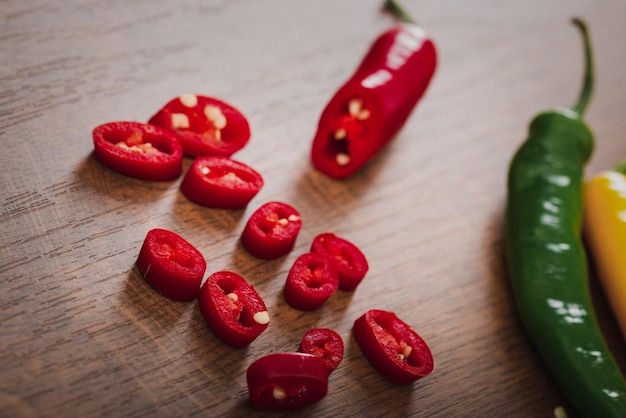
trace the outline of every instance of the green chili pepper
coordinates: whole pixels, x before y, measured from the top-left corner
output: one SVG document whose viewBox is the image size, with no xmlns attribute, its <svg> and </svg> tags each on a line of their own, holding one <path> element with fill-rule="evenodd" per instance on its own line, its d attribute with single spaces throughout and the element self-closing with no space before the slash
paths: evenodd
<svg viewBox="0 0 626 418">
<path fill-rule="evenodd" d="M 506 216 L 506 254 L 509 274 L 517 310 L 532 341 L 566 396 L 584 417 L 626 417 L 626 383 L 598 325 L 590 294 L 586 255 L 581 236 L 584 175 L 584 167 L 591 155 L 594 143 L 593 134 L 581 118 L 591 96 L 594 76 L 591 44 L 585 22 L 574 18 L 574 23 L 582 33 L 585 49 L 585 73 L 584 82 L 576 104 L 569 109 L 555 109 L 546 111 L 536 116 L 530 125 L 528 137 L 515 154 L 509 168 Z"/>
</svg>

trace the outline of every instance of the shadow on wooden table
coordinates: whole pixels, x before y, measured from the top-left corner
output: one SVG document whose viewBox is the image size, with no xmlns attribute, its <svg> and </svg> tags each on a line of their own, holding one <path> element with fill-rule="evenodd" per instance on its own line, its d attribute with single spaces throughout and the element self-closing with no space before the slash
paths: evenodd
<svg viewBox="0 0 626 418">
<path fill-rule="evenodd" d="M 97 195 L 105 195 L 118 201 L 132 201 L 142 203 L 150 202 L 158 200 L 165 193 L 171 189 L 176 180 L 163 182 L 141 180 L 120 174 L 103 165 L 97 158 L 94 152 L 92 152 L 78 164 L 74 172 L 79 181 L 87 186 Z"/>
</svg>

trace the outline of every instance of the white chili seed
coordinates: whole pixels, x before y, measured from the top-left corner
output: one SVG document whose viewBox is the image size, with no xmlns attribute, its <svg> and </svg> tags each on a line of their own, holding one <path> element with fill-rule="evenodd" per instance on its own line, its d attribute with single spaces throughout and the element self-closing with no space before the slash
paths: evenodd
<svg viewBox="0 0 626 418">
<path fill-rule="evenodd" d="M 288 219 L 284 218 L 280 218 L 277 222 L 278 225 L 285 227 L 288 225 L 289 221 Z"/>
<path fill-rule="evenodd" d="M 188 108 L 192 108 L 196 106 L 198 102 L 198 97 L 194 94 L 184 94 L 179 97 L 180 102 L 186 107 Z"/>
<path fill-rule="evenodd" d="M 404 358 L 408 358 L 410 355 L 412 351 L 412 346 L 406 345 L 403 350 L 402 355 Z"/>
<path fill-rule="evenodd" d="M 235 302 L 239 301 L 238 300 L 238 295 L 234 293 L 230 293 L 226 295 L 226 297 Z"/>
<path fill-rule="evenodd" d="M 272 395 L 275 400 L 281 400 L 286 398 L 287 397 L 287 393 L 286 392 L 282 387 L 278 386 L 274 386 L 272 391 Z"/>
<path fill-rule="evenodd" d="M 298 216 L 294 214 L 291 214 L 287 219 L 292 222 L 299 221 L 301 218 Z"/>
<path fill-rule="evenodd" d="M 346 138 L 347 137 L 347 133 L 346 129 L 342 128 L 340 128 L 334 132 L 334 135 L 333 135 L 336 140 L 342 140 Z"/>
<path fill-rule="evenodd" d="M 370 117 L 370 113 L 369 109 L 362 109 L 356 116 L 356 118 L 360 120 L 366 120 Z"/>
<path fill-rule="evenodd" d="M 554 417 L 557 418 L 567 418 L 567 413 L 563 407 L 561 406 L 557 406 L 554 410 Z"/>
<path fill-rule="evenodd" d="M 227 123 L 226 118 L 222 112 L 218 107 L 211 105 L 207 105 L 204 109 L 204 113 L 207 119 L 212 122 L 215 128 L 220 129 L 224 129 Z"/>
<path fill-rule="evenodd" d="M 338 153 L 336 156 L 336 163 L 341 166 L 345 166 L 345 165 L 349 164 L 350 160 L 350 156 L 344 153 Z"/>
<path fill-rule="evenodd" d="M 190 127 L 190 124 L 188 116 L 182 113 L 172 113 L 171 116 L 171 121 L 172 127 L 173 129 L 188 128 Z"/>
<path fill-rule="evenodd" d="M 211 170 L 206 166 L 202 166 L 200 170 L 201 173 L 206 176 L 207 175 L 209 174 Z"/>
<path fill-rule="evenodd" d="M 269 313 L 266 311 L 261 311 L 254 314 L 253 319 L 257 324 L 263 325 L 268 324 L 270 319 L 269 317 Z"/>
<path fill-rule="evenodd" d="M 350 115 L 356 118 L 357 116 L 361 111 L 363 103 L 361 99 L 354 98 L 349 101 L 348 106 L 348 110 Z"/>
</svg>

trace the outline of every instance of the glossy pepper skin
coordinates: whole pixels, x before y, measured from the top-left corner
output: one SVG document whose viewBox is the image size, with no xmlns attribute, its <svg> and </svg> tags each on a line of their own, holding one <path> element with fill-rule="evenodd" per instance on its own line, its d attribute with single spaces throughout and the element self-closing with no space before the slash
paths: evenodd
<svg viewBox="0 0 626 418">
<path fill-rule="evenodd" d="M 325 363 L 319 358 L 313 355 L 305 353 L 282 352 L 267 355 L 256 360 L 249 366 L 246 372 L 246 379 L 248 387 L 250 403 L 255 410 L 279 412 L 284 411 L 292 411 L 307 407 L 321 400 L 328 392 L 328 375 Z"/>
<path fill-rule="evenodd" d="M 626 159 L 613 169 L 599 173 L 586 183 L 584 197 L 584 235 L 591 256 L 594 260 L 600 283 L 603 288 L 624 337 L 626 338 Z"/>
<path fill-rule="evenodd" d="M 368 262 L 365 256 L 359 248 L 351 242 L 330 232 L 315 235 L 311 245 L 311 252 L 328 256 L 337 271 L 339 280 L 339 289 L 346 291 L 353 291 L 358 286 L 365 276 L 369 268 Z"/>
<path fill-rule="evenodd" d="M 327 328 L 312 328 L 305 333 L 298 348 L 298 352 L 306 353 L 314 355 L 324 361 L 329 375 L 338 367 L 342 360 L 344 355 L 344 342 L 340 335 L 334 330 Z"/>
<path fill-rule="evenodd" d="M 169 130 L 179 139 L 184 153 L 190 156 L 217 155 L 230 156 L 246 146 L 251 136 L 250 126 L 244 114 L 234 106 L 217 98 L 193 94 L 185 94 L 168 101 L 147 123 Z"/>
<path fill-rule="evenodd" d="M 338 274 L 329 257 L 315 253 L 303 253 L 294 262 L 288 273 L 284 288 L 284 296 L 287 303 L 293 308 L 305 311 L 311 311 L 321 308 L 337 289 L 339 282 Z"/>
<path fill-rule="evenodd" d="M 158 292 L 167 298 L 177 301 L 191 301 L 198 296 L 202 279 L 206 269 L 206 262 L 203 256 L 194 246 L 177 234 L 166 229 L 154 228 L 147 233 L 137 258 L 136 265 L 146 281 Z"/>
<path fill-rule="evenodd" d="M 593 150 L 593 134 L 582 119 L 582 114 L 589 100 L 593 84 L 593 67 L 591 48 L 586 25 L 576 18 L 575 23 L 583 35 L 586 61 L 585 80 L 578 101 L 571 109 L 551 110 L 539 114 L 531 123 L 528 137 L 515 154 L 509 167 L 506 215 L 506 255 L 513 294 L 519 315 L 532 341 L 565 394 L 583 417 L 626 417 L 626 384 L 598 326 L 588 286 L 587 260 L 581 237 L 583 214 L 583 169 Z"/>
<path fill-rule="evenodd" d="M 353 75 L 340 87 L 322 112 L 311 150 L 311 158 L 313 166 L 331 178 L 345 178 L 356 172 L 382 149 L 400 130 L 425 92 L 434 74 L 437 64 L 437 55 L 435 45 L 422 29 L 403 15 L 404 22 L 397 24 L 379 36 L 374 42 Z"/>
<path fill-rule="evenodd" d="M 204 156 L 196 158 L 184 177 L 180 187 L 181 191 L 189 200 L 206 207 L 226 209 L 240 209 L 246 207 L 263 186 L 264 181 L 260 173 L 244 163 L 222 156 Z"/>
<path fill-rule="evenodd" d="M 182 172 L 182 163 L 183 153 L 181 145 L 176 137 L 169 131 L 153 125 L 130 121 L 119 121 L 106 123 L 95 127 L 92 133 L 95 155 L 105 166 L 124 175 L 150 181 L 167 181 L 176 179 Z"/>
<path fill-rule="evenodd" d="M 200 289 L 198 299 L 200 310 L 208 326 L 219 339 L 233 348 L 243 348 L 249 345 L 261 334 L 266 330 L 269 325 L 270 318 L 264 301 L 251 284 L 238 274 L 230 271 L 219 271 L 210 275 Z"/>
<path fill-rule="evenodd" d="M 370 363 L 378 373 L 394 384 L 403 385 L 411 384 L 417 380 L 430 374 L 434 368 L 434 360 L 430 349 L 424 340 L 406 323 L 399 318 L 394 312 L 373 309 L 366 312 L 354 322 L 353 329 L 354 336 L 360 348 Z"/>
<path fill-rule="evenodd" d="M 275 201 L 264 203 L 249 218 L 242 232 L 240 241 L 243 247 L 252 255 L 258 258 L 269 260 L 281 257 L 289 253 L 294 247 L 300 230 L 302 226 L 302 219 L 298 211 L 293 207 L 283 202 Z"/>
</svg>

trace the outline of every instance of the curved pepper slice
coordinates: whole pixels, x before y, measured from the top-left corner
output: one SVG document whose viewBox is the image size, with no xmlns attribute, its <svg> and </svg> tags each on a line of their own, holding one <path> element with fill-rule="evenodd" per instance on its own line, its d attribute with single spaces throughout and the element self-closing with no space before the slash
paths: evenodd
<svg viewBox="0 0 626 418">
<path fill-rule="evenodd" d="M 125 175 L 145 180 L 162 181 L 172 180 L 180 176 L 182 169 L 182 149 L 180 143 L 171 132 L 152 125 L 128 121 L 106 123 L 98 126 L 92 132 L 95 154 L 102 163 L 113 170 Z"/>
<path fill-rule="evenodd" d="M 370 310 L 355 321 L 353 329 L 355 338 L 359 346 L 376 371 L 394 384 L 409 384 L 431 373 L 434 367 L 434 361 L 430 349 L 421 337 L 408 325 L 397 317 L 395 313 L 379 310 Z"/>
<path fill-rule="evenodd" d="M 258 258 L 265 259 L 275 259 L 285 255 L 290 252 L 293 248 L 302 225 L 302 220 L 300 215 L 296 209 L 286 203 L 278 202 L 268 202 L 260 207 L 252 214 L 242 232 L 241 238 L 241 242 L 243 246 L 249 253 Z"/>
<path fill-rule="evenodd" d="M 196 158 L 194 162 L 186 174 L 180 186 L 182 193 L 190 200 L 203 206 L 227 209 L 237 209 L 245 207 L 260 190 L 264 183 L 262 176 L 255 170 L 243 163 L 221 156 L 206 156 Z"/>
<path fill-rule="evenodd" d="M 139 253 L 136 264 L 144 278 L 157 292 L 170 299 L 177 301 L 190 301 L 197 297 L 206 267 L 206 262 L 201 253 L 192 245 L 177 234 L 167 230 L 157 228 L 149 231 L 146 236 Z"/>
<path fill-rule="evenodd" d="M 229 156 L 241 149 L 248 143 L 251 134 L 248 121 L 238 109 L 223 101 L 215 98 L 191 94 L 186 94 L 171 100 L 152 117 L 148 123 L 174 131 L 181 143 L 184 153 L 191 156 L 214 155 Z"/>
<path fill-rule="evenodd" d="M 252 407 L 258 410 L 279 412 L 296 410 L 314 404 L 323 398 L 328 390 L 328 375 L 326 366 L 322 360 L 310 354 L 302 353 L 275 353 L 259 358 L 248 367 L 246 375 L 250 401 Z"/>
<path fill-rule="evenodd" d="M 327 256 L 315 253 L 304 253 L 295 260 L 288 274 L 284 288 L 284 296 L 287 303 L 294 308 L 305 311 L 315 310 L 321 307 L 337 289 L 339 281 L 337 272 L 333 266 L 332 262 Z"/>
<path fill-rule="evenodd" d="M 338 273 L 339 281 L 339 288 L 346 291 L 351 291 L 355 289 L 365 276 L 369 268 L 367 260 L 365 256 L 357 246 L 343 238 L 339 237 L 332 233 L 323 233 L 316 236 L 311 245 L 311 251 L 317 253 L 329 256 Z"/>
<path fill-rule="evenodd" d="M 340 335 L 332 329 L 326 328 L 312 328 L 303 335 L 298 351 L 314 355 L 323 360 L 326 366 L 329 375 L 336 369 L 343 359 L 344 353 L 344 343 Z"/>
<path fill-rule="evenodd" d="M 437 56 L 434 43 L 429 39 L 423 29 L 409 21 L 397 25 L 380 35 L 372 45 L 355 72 L 335 94 L 322 112 L 311 150 L 311 161 L 318 170 L 332 178 L 343 178 L 351 175 L 365 164 L 396 135 L 405 123 L 419 100 L 426 90 L 435 71 L 437 63 Z"/>
<path fill-rule="evenodd" d="M 226 271 L 220 271 L 210 275 L 202 286 L 198 297 L 200 310 L 208 326 L 219 339 L 234 348 L 242 348 L 247 346 L 263 332 L 269 326 L 269 315 L 265 304 L 252 285 L 246 282 L 244 278 L 234 272 Z"/>
<path fill-rule="evenodd" d="M 613 169 L 599 173 L 586 183 L 584 191 L 584 236 L 588 244 L 588 248 L 597 268 L 599 281 L 606 295 L 624 338 L 626 338 L 626 193 L 626 160 Z"/>
</svg>

